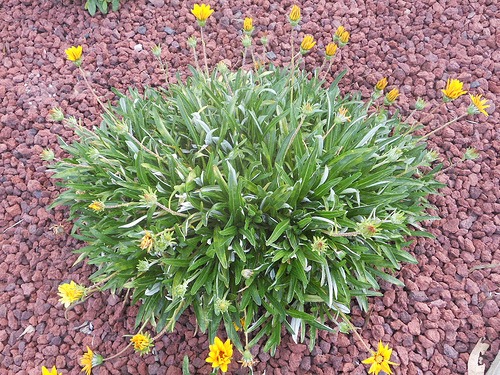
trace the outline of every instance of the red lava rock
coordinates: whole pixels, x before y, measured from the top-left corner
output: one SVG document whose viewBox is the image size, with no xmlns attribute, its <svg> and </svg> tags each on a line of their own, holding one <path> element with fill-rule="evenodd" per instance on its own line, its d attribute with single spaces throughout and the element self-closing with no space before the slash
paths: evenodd
<svg viewBox="0 0 500 375">
<path fill-rule="evenodd" d="M 493 300 L 488 300 L 484 303 L 483 312 L 483 316 L 486 318 L 498 317 L 499 313 L 499 307 L 497 303 Z"/>
</svg>

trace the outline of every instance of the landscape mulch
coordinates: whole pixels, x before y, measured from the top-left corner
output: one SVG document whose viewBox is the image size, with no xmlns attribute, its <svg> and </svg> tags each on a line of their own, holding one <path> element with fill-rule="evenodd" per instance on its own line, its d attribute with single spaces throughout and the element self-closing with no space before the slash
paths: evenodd
<svg viewBox="0 0 500 375">
<path fill-rule="evenodd" d="M 430 109 L 414 116 L 425 125 L 422 134 L 464 112 L 469 102 L 467 96 L 441 107 L 441 90 L 449 77 L 463 80 L 466 90 L 482 94 L 490 101 L 489 117 L 478 115 L 460 121 L 430 137 L 427 148 L 437 151 L 446 169 L 438 178 L 445 186 L 439 195 L 429 198 L 436 207 L 429 212 L 441 219 L 423 224 L 437 238 L 419 239 L 408 249 L 418 260 L 418 265 L 405 265 L 395 276 L 406 285 L 401 288 L 382 283 L 383 297 L 371 299 L 369 314 L 360 311 L 353 300 L 351 321 L 374 348 L 380 339 L 394 348 L 392 360 L 401 364 L 393 369 L 396 374 L 466 374 L 469 354 L 481 337 L 490 345 L 483 362 L 489 366 L 500 347 L 500 219 L 499 182 L 500 120 L 496 107 L 500 90 L 500 6 L 493 0 L 406 1 L 402 0 L 310 1 L 210 0 L 215 12 L 206 24 L 207 46 L 210 67 L 223 60 L 235 70 L 241 66 L 241 30 L 244 17 L 253 16 L 258 38 L 267 32 L 271 44 L 266 59 L 280 66 L 290 61 L 288 13 L 293 2 L 301 6 L 303 17 L 298 35 L 313 34 L 318 41 L 317 49 L 305 58 L 305 69 L 311 70 L 322 63 L 322 51 L 339 24 L 351 32 L 351 42 L 339 52 L 328 78 L 330 82 L 343 68 L 348 71 L 340 86 L 344 93 L 359 89 L 366 99 L 379 78 L 389 77 L 389 88 L 398 87 L 402 93 L 395 106 L 403 118 L 408 116 L 418 95 L 439 108 L 433 114 Z M 106 101 L 116 99 L 110 88 L 157 86 L 176 81 L 175 71 L 184 79 L 193 60 L 185 41 L 200 32 L 190 12 L 194 1 L 166 0 L 122 0 L 119 11 L 92 17 L 83 9 L 84 0 L 1 0 L 0 5 L 0 335 L 0 374 L 41 374 L 41 366 L 56 367 L 64 374 L 80 374 L 79 359 L 87 346 L 107 357 L 125 347 L 133 330 L 137 306 L 131 306 L 123 294 L 97 293 L 67 313 L 58 301 L 57 286 L 70 279 L 85 285 L 94 268 L 84 263 L 72 266 L 77 258 L 71 251 L 84 245 L 71 237 L 67 208 L 47 208 L 60 191 L 40 153 L 50 147 L 58 158 L 64 157 L 57 138 L 69 142 L 76 138 L 70 127 L 48 120 L 49 109 L 58 106 L 90 127 L 97 126 L 102 112 L 73 65 L 66 60 L 64 50 L 72 45 L 82 45 L 87 76 L 98 95 Z M 360 361 L 370 355 L 353 335 L 321 332 L 313 352 L 284 332 L 282 343 L 273 358 L 256 346 L 256 374 L 366 374 L 369 368 Z M 196 331 L 194 314 L 184 313 L 175 330 L 156 342 L 154 353 L 140 357 L 130 351 L 94 370 L 93 374 L 180 374 L 183 357 L 188 355 L 192 374 L 209 374 L 207 335 Z M 153 44 L 161 44 L 169 70 L 166 78 L 150 52 Z M 481 156 L 477 160 L 461 161 L 465 149 L 475 147 Z M 246 374 L 234 360 L 228 373 Z M 256 52 L 260 58 L 261 46 L 257 41 Z"/>
</svg>

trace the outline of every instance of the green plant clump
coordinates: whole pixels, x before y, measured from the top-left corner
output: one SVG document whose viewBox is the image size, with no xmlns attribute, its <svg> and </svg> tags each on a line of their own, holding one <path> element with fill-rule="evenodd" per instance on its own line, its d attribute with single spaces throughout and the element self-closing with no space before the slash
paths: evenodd
<svg viewBox="0 0 500 375">
<path fill-rule="evenodd" d="M 111 3 L 111 6 L 113 11 L 117 11 L 119 9 L 120 1 L 121 0 L 86 0 L 85 7 L 85 8 L 89 13 L 89 14 L 93 16 L 97 11 L 98 9 L 102 14 L 107 14 L 109 9 L 109 3 Z"/>
<path fill-rule="evenodd" d="M 430 218 L 423 212 L 428 205 L 425 198 L 440 186 L 433 178 L 439 167 L 431 171 L 425 143 L 413 135 L 414 129 L 369 101 L 362 101 L 359 94 L 341 95 L 336 81 L 325 89 L 325 82 L 300 71 L 273 67 L 264 70 L 231 72 L 221 67 L 208 76 L 195 69 L 186 83 L 170 85 L 168 89 L 147 89 L 143 95 L 134 90 L 120 97 L 117 106 L 107 109 L 100 127 L 91 131 L 81 126 L 75 127 L 80 141 L 62 145 L 71 156 L 55 165 L 56 177 L 66 189 L 54 204 L 70 205 L 74 236 L 88 244 L 76 252 L 98 267 L 91 279 L 96 282 L 106 279 L 103 289 L 131 289 L 133 303 L 141 303 L 136 323 L 151 321 L 158 329 L 172 329 L 182 312 L 191 306 L 202 332 L 208 329 L 211 343 L 222 321 L 230 339 L 241 351 L 243 347 L 237 331 L 244 330 L 248 348 L 266 336 L 265 350 L 276 351 L 284 327 L 296 338 L 304 339 L 307 330 L 312 346 L 318 329 L 332 329 L 327 323 L 349 312 L 352 297 L 367 311 L 369 296 L 380 295 L 378 279 L 402 285 L 394 275 L 401 262 L 416 262 L 405 250 L 409 236 L 424 235 L 417 222 Z"/>
</svg>

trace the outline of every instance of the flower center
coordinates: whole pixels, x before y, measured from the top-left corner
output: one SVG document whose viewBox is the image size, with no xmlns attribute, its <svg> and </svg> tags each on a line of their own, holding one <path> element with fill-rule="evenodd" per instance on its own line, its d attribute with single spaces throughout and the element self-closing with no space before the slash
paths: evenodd
<svg viewBox="0 0 500 375">
<path fill-rule="evenodd" d="M 377 354 L 375 357 L 375 361 L 377 364 L 381 364 L 384 360 L 384 356 L 380 354 Z"/>
</svg>

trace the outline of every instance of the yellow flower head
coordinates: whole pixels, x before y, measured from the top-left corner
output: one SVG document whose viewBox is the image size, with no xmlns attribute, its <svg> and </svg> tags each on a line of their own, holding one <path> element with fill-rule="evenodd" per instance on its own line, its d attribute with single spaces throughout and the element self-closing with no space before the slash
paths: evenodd
<svg viewBox="0 0 500 375">
<path fill-rule="evenodd" d="M 290 12 L 289 19 L 293 26 L 297 26 L 301 18 L 301 11 L 299 6 L 295 5 L 293 5 L 291 10 Z"/>
<path fill-rule="evenodd" d="M 210 350 L 209 355 L 205 362 L 212 363 L 212 368 L 219 368 L 223 372 L 227 372 L 228 366 L 231 362 L 233 353 L 233 346 L 229 339 L 224 343 L 217 337 L 215 337 L 214 344 L 209 346 Z"/>
<path fill-rule="evenodd" d="M 141 355 L 149 353 L 150 349 L 154 344 L 152 339 L 148 333 L 144 334 L 138 333 L 137 334 L 133 336 L 130 340 L 133 344 L 134 350 L 140 354 Z"/>
<path fill-rule="evenodd" d="M 340 36 L 339 39 L 339 43 L 341 47 L 345 46 L 349 41 L 350 37 L 350 33 L 348 31 L 344 31 Z"/>
<path fill-rule="evenodd" d="M 78 66 L 81 64 L 81 60 L 83 49 L 81 45 L 77 46 L 78 47 L 72 46 L 65 50 L 66 56 L 67 54 L 67 59 L 73 62 Z"/>
<path fill-rule="evenodd" d="M 485 109 L 490 107 L 491 106 L 487 104 L 487 99 L 482 99 L 482 95 L 478 95 L 474 96 L 469 94 L 471 100 L 471 104 L 469 112 L 469 114 L 473 114 L 482 113 L 486 116 L 488 116 L 488 114 Z"/>
<path fill-rule="evenodd" d="M 81 367 L 82 365 L 83 367 L 81 371 L 86 373 L 86 375 L 90 375 L 93 367 L 94 368 L 103 363 L 103 359 L 101 355 L 95 354 L 87 345 L 87 352 L 85 352 L 80 360 Z"/>
<path fill-rule="evenodd" d="M 301 43 L 300 50 L 301 48 L 301 53 L 304 54 L 311 50 L 316 44 L 316 41 L 315 41 L 313 36 L 308 34 L 306 35 L 305 35 Z"/>
<path fill-rule="evenodd" d="M 146 230 L 144 235 L 141 240 L 140 247 L 142 250 L 146 250 L 149 252 L 153 246 L 154 243 L 154 239 L 151 231 L 148 231 Z"/>
<path fill-rule="evenodd" d="M 377 375 L 381 372 L 379 371 L 383 371 L 387 374 L 392 374 L 392 371 L 389 365 L 398 365 L 390 361 L 390 358 L 392 353 L 392 349 L 390 349 L 388 345 L 384 346 L 381 341 L 379 341 L 378 348 L 377 352 L 372 352 L 373 356 L 362 361 L 362 363 L 367 364 L 371 364 L 371 366 L 368 373 Z"/>
<path fill-rule="evenodd" d="M 449 79 L 448 78 L 446 87 L 442 91 L 444 95 L 443 99 L 446 103 L 447 102 L 454 100 L 463 95 L 467 93 L 468 92 L 463 90 L 463 82 L 457 79 Z"/>
<path fill-rule="evenodd" d="M 327 59 L 331 59 L 335 54 L 337 50 L 338 47 L 337 44 L 333 43 L 329 43 L 325 48 L 325 54 L 327 58 Z"/>
<path fill-rule="evenodd" d="M 54 365 L 50 371 L 44 366 L 42 366 L 42 375 L 63 375 L 60 373 L 58 373 L 56 368 Z"/>
<path fill-rule="evenodd" d="M 194 4 L 194 8 L 190 11 L 196 18 L 200 27 L 204 27 L 206 23 L 206 21 L 214 11 L 215 10 L 211 9 L 210 5 L 204 4 Z"/>
<path fill-rule="evenodd" d="M 345 28 L 341 25 L 336 29 L 335 35 L 337 38 L 341 38 L 339 37 L 345 32 Z"/>
<path fill-rule="evenodd" d="M 384 77 L 378 81 L 375 87 L 377 89 L 375 90 L 383 91 L 386 87 L 388 83 L 388 81 L 386 77 Z"/>
<path fill-rule="evenodd" d="M 245 330 L 245 320 L 244 318 L 240 318 L 240 324 L 242 329 Z M 237 325 L 236 322 L 233 322 L 233 325 L 236 331 L 238 332 L 240 330 L 240 326 Z"/>
<path fill-rule="evenodd" d="M 79 300 L 84 296 L 85 292 L 85 287 L 75 283 L 73 280 L 69 283 L 64 283 L 58 286 L 58 294 L 61 298 L 58 300 L 67 308 L 73 303 Z"/>
<path fill-rule="evenodd" d="M 105 208 L 105 206 L 103 202 L 99 201 L 94 201 L 87 207 L 96 212 L 98 212 L 103 211 Z"/>
<path fill-rule="evenodd" d="M 248 17 L 244 18 L 243 29 L 246 34 L 250 34 L 252 33 L 254 29 L 253 24 L 253 19 Z"/>
<path fill-rule="evenodd" d="M 398 98 L 399 94 L 399 90 L 397 88 L 394 88 L 386 95 L 385 100 L 386 104 L 391 104 Z"/>
</svg>

